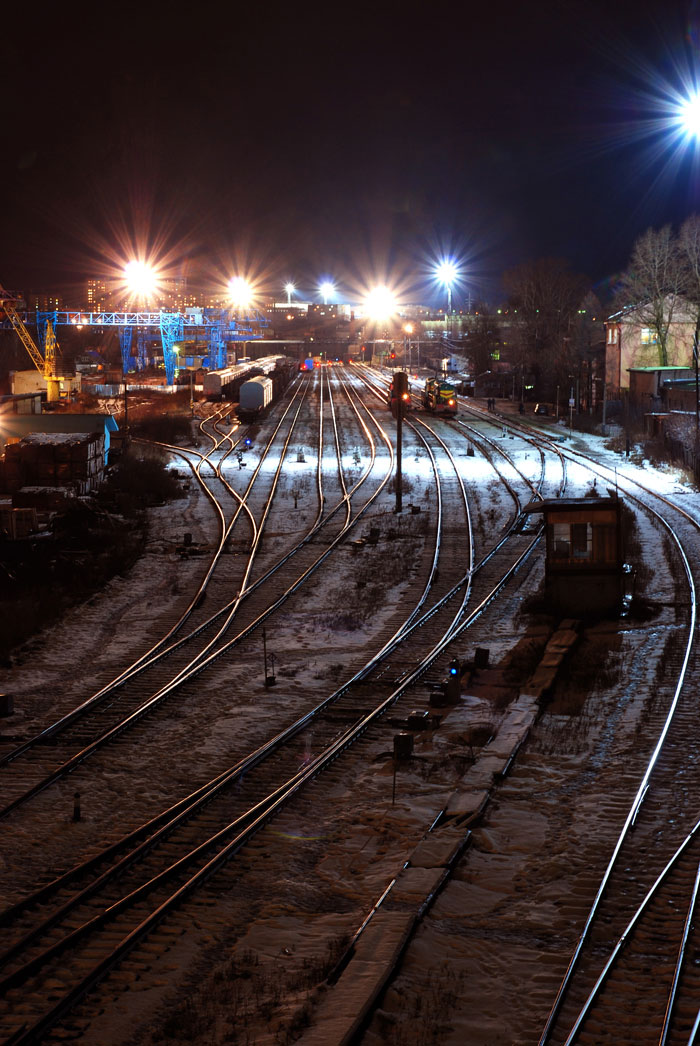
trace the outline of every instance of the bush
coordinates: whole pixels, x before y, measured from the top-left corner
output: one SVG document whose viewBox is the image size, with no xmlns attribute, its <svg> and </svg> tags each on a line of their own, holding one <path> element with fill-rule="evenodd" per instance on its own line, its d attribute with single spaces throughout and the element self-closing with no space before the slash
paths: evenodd
<svg viewBox="0 0 700 1046">
<path fill-rule="evenodd" d="M 182 496 L 182 490 L 177 476 L 167 469 L 165 454 L 158 448 L 136 448 L 132 445 L 122 457 L 105 485 L 103 495 L 118 502 L 121 511 L 125 514 L 132 514 L 140 509 L 155 505 Z"/>
<path fill-rule="evenodd" d="M 191 417 L 178 413 L 154 413 L 135 418 L 130 424 L 132 434 L 141 438 L 171 444 L 190 443 L 192 439 L 192 429 L 193 423 Z"/>
</svg>

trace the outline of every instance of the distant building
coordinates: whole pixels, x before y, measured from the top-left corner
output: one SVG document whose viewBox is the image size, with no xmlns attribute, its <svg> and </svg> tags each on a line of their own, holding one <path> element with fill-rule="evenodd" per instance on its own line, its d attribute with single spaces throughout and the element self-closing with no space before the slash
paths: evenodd
<svg viewBox="0 0 700 1046">
<path fill-rule="evenodd" d="M 88 279 L 86 282 L 86 295 L 87 311 L 92 312 L 102 312 L 109 311 L 111 307 L 111 294 L 104 280 L 94 279 Z"/>
<path fill-rule="evenodd" d="M 35 368 L 24 370 L 10 371 L 11 391 L 13 395 L 19 395 L 38 392 L 47 393 L 47 379 Z M 60 376 L 60 398 L 66 398 L 81 391 L 81 375 Z"/>
<path fill-rule="evenodd" d="M 34 291 L 30 291 L 25 297 L 27 311 L 51 312 L 63 309 L 62 296 L 44 292 Z"/>
</svg>

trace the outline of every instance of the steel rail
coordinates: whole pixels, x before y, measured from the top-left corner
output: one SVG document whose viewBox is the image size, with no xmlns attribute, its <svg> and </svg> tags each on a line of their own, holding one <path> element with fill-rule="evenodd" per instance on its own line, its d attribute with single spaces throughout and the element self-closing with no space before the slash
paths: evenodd
<svg viewBox="0 0 700 1046">
<path fill-rule="evenodd" d="M 213 555 L 204 578 L 190 604 L 177 623 L 148 651 L 101 689 L 44 729 L 0 758 L 0 766 L 7 765 L 38 744 L 42 743 L 61 732 L 90 710 L 103 702 L 115 689 L 152 665 L 156 660 L 168 655 L 171 651 L 198 634 L 208 626 L 209 622 L 205 622 L 200 628 L 171 647 L 162 649 L 167 640 L 176 633 L 194 609 L 210 581 L 229 535 L 221 507 L 204 483 L 203 488 L 208 492 L 219 513 L 220 519 L 222 525 L 217 549 Z M 270 438 L 270 442 L 275 438 L 283 422 L 290 410 L 300 390 L 297 390 Z M 262 464 L 261 460 L 256 471 L 256 476 Z"/>
<path fill-rule="evenodd" d="M 29 1028 L 22 1031 L 16 1039 L 16 1046 L 31 1042 L 54 1024 L 67 1012 L 168 914 L 246 844 L 258 830 L 262 827 L 310 781 L 327 768 L 353 743 L 357 740 L 428 670 L 434 659 L 450 641 L 444 637 L 428 655 L 421 666 L 417 668 L 380 704 L 330 745 L 309 764 L 244 816 L 254 815 L 255 819 L 236 836 L 200 870 L 163 902 L 133 930 L 75 987 Z M 536 542 L 532 542 L 530 547 L 511 568 L 486 600 L 471 616 L 473 621 L 514 573 Z M 239 825 L 239 818 L 196 849 L 199 853 Z M 142 891 L 153 888 L 155 880 L 151 881 L 117 903 L 119 907 L 135 896 L 142 897 Z M 191 859 L 194 851 L 159 874 L 158 880 Z M 95 918 L 100 920 L 116 913 L 116 905 Z"/>
<path fill-rule="evenodd" d="M 364 515 L 387 483 L 391 473 L 391 465 L 383 480 L 350 523 L 342 528 L 328 546 L 302 574 L 271 604 L 237 635 L 225 643 L 217 650 L 198 658 L 118 723 L 110 728 L 20 795 L 0 809 L 0 820 L 70 772 L 101 748 L 137 722 L 156 707 L 175 690 L 207 668 L 234 647 L 242 642 L 268 619 L 319 567 Z M 379 425 L 377 426 L 390 451 L 390 459 L 393 464 L 393 449 L 390 441 Z"/>
<path fill-rule="evenodd" d="M 632 932 L 637 923 L 678 860 L 693 840 L 700 827 L 700 820 L 695 825 L 661 871 L 626 926 L 610 954 L 590 993 L 584 1003 L 565 1041 L 564 1046 L 572 1046 L 578 1035 L 589 1012 L 591 1006 L 608 977 Z M 665 1042 L 670 1012 L 668 1005 L 664 1018 L 664 1032 L 660 1043 Z M 697 893 L 700 871 L 700 865 L 696 875 L 693 902 Z M 686 934 L 691 912 L 686 920 Z M 674 990 L 677 979 L 674 975 Z M 669 1004 L 673 1000 L 669 996 Z"/>
</svg>

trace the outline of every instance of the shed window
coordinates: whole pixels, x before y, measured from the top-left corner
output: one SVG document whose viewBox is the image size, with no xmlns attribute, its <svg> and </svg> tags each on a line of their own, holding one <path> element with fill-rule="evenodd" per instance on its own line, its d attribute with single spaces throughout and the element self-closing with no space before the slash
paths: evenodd
<svg viewBox="0 0 700 1046">
<path fill-rule="evenodd" d="M 575 523 L 571 525 L 571 534 L 572 554 L 575 559 L 587 559 L 591 558 L 592 552 L 592 527 L 591 523 Z"/>
<path fill-rule="evenodd" d="M 589 521 L 579 523 L 553 523 L 551 529 L 551 555 L 556 559 L 581 560 L 592 559 L 593 553 L 593 526 Z"/>
<path fill-rule="evenodd" d="M 570 557 L 570 527 L 568 523 L 565 524 L 555 523 L 552 526 L 552 553 L 555 558 L 562 558 L 566 559 Z"/>
</svg>

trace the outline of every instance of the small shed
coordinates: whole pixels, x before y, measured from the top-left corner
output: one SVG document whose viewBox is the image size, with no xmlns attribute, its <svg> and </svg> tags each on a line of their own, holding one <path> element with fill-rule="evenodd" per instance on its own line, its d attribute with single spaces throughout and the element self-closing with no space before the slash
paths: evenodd
<svg viewBox="0 0 700 1046">
<path fill-rule="evenodd" d="M 529 503 L 524 510 L 530 513 L 543 512 L 546 529 L 545 597 L 554 609 L 568 615 L 616 612 L 620 609 L 624 593 L 624 573 L 621 520 L 621 502 L 616 496 L 606 497 L 552 499 Z"/>
</svg>

